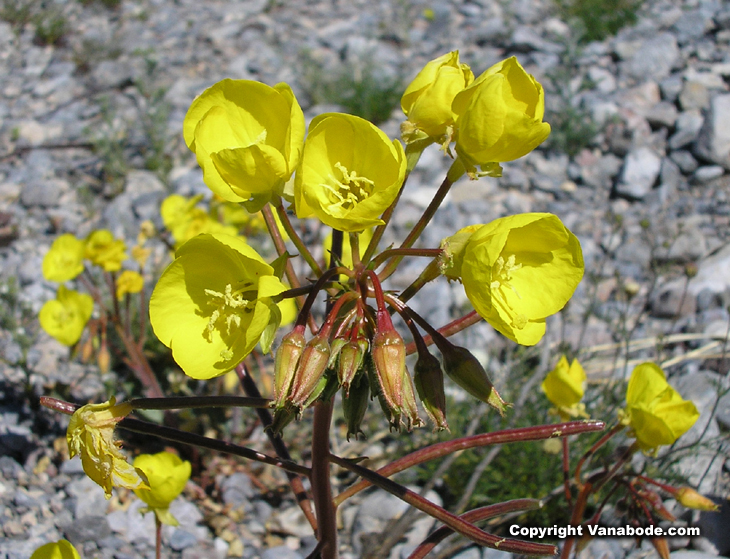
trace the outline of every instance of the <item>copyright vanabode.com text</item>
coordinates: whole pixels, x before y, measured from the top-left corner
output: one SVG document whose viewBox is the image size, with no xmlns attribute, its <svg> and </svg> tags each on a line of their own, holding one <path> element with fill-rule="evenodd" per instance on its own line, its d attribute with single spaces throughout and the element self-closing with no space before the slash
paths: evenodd
<svg viewBox="0 0 730 559">
<path fill-rule="evenodd" d="M 509 527 L 509 535 L 514 536 L 519 536 L 533 538 L 545 538 L 556 537 L 562 539 L 567 537 L 588 535 L 595 537 L 622 537 L 645 536 L 700 536 L 700 527 L 691 527 L 673 526 L 665 528 L 657 526 L 637 527 L 628 525 L 622 526 L 603 526 L 597 525 L 575 526 L 526 527 L 514 524 Z"/>
</svg>

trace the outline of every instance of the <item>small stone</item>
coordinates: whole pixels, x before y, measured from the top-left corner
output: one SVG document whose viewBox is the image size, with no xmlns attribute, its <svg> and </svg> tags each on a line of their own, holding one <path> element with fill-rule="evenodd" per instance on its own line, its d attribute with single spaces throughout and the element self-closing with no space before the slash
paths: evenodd
<svg viewBox="0 0 730 559">
<path fill-rule="evenodd" d="M 681 148 L 691 143 L 697 139 L 702 128 L 704 120 L 701 114 L 696 110 L 682 112 L 678 115 L 676 123 L 676 133 L 669 138 L 668 143 L 669 147 L 674 150 Z"/>
<path fill-rule="evenodd" d="M 691 316 L 696 312 L 695 298 L 686 295 L 685 290 L 685 282 L 681 280 L 676 280 L 662 287 L 653 298 L 650 305 L 651 315 L 657 318 L 672 318 Z"/>
<path fill-rule="evenodd" d="M 677 117 L 677 110 L 675 104 L 667 101 L 661 101 L 645 112 L 645 117 L 650 124 L 655 127 L 660 126 L 671 127 L 675 124 Z"/>
<path fill-rule="evenodd" d="M 684 85 L 682 91 L 679 96 L 679 101 L 683 110 L 702 109 L 708 108 L 709 100 L 709 93 L 706 87 L 702 84 L 695 81 L 687 81 Z"/>
<path fill-rule="evenodd" d="M 302 555 L 286 546 L 283 545 L 270 548 L 266 550 L 261 553 L 261 559 L 303 559 Z"/>
<path fill-rule="evenodd" d="M 661 167 L 661 159 L 654 151 L 647 147 L 641 147 L 631 151 L 627 156 L 622 173 L 619 181 L 616 187 L 617 194 L 633 199 L 642 199 L 651 191 L 659 175 Z"/>
<path fill-rule="evenodd" d="M 679 59 L 679 51 L 676 39 L 672 33 L 663 32 L 644 40 L 633 55 L 621 65 L 622 70 L 630 77 L 639 81 L 652 80 L 660 80 L 668 76 Z"/>
<path fill-rule="evenodd" d="M 730 93 L 714 96 L 710 103 L 710 108 L 698 138 L 694 151 L 699 156 L 722 166 L 730 171 L 730 129 L 727 125 L 730 120 Z"/>
<path fill-rule="evenodd" d="M 693 182 L 699 184 L 704 184 L 720 177 L 724 174 L 725 170 L 721 165 L 710 165 L 708 166 L 704 166 L 697 168 L 692 177 Z"/>
<path fill-rule="evenodd" d="M 186 531 L 176 528 L 169 539 L 168 544 L 173 551 L 181 551 L 193 546 L 197 543 L 197 538 L 193 535 Z"/>
<path fill-rule="evenodd" d="M 250 477 L 246 474 L 242 472 L 237 472 L 227 477 L 221 484 L 221 490 L 223 502 L 237 508 L 243 507 L 248 504 L 254 495 L 254 491 Z"/>
<path fill-rule="evenodd" d="M 689 151 L 683 150 L 675 150 L 670 155 L 671 160 L 676 164 L 683 173 L 690 174 L 698 168 L 699 164 Z"/>
</svg>

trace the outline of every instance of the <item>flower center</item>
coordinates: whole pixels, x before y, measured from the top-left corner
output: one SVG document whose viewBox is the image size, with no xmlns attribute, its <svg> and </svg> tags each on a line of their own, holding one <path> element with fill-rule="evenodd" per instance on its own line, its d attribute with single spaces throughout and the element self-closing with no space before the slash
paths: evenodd
<svg viewBox="0 0 730 559">
<path fill-rule="evenodd" d="M 203 290 L 209 298 L 209 304 L 214 308 L 203 334 L 207 341 L 211 341 L 212 332 L 217 328 L 222 332 L 225 325 L 225 334 L 230 336 L 232 328 L 240 328 L 243 315 L 253 312 L 256 301 L 256 291 L 251 289 L 252 283 L 246 282 L 234 291 L 231 284 L 226 285 L 223 293 L 209 289 Z M 233 353 L 229 350 L 225 350 L 220 353 L 223 358 L 230 358 Z"/>
<path fill-rule="evenodd" d="M 333 166 L 343 175 L 339 179 L 332 174 L 329 175 L 329 182 L 320 184 L 329 194 L 329 198 L 333 205 L 337 206 L 345 210 L 352 210 L 357 204 L 371 195 L 374 187 L 374 182 L 366 177 L 358 176 L 356 171 L 349 172 L 346 167 L 339 162 Z"/>
<path fill-rule="evenodd" d="M 506 260 L 500 255 L 494 265 L 492 272 L 492 281 L 490 285 L 493 300 L 498 307 L 511 319 L 511 327 L 522 330 L 526 326 L 528 319 L 524 314 L 515 312 L 510 305 L 506 293 L 508 289 L 512 291 L 518 299 L 522 298 L 516 289 L 511 283 L 513 273 L 522 268 L 522 263 L 516 263 L 516 257 L 514 254 L 509 256 Z"/>
</svg>

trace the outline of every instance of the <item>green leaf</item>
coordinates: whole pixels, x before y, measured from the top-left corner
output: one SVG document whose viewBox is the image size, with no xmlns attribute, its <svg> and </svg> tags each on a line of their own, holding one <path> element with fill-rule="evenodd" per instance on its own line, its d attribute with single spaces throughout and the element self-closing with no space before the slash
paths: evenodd
<svg viewBox="0 0 730 559">
<path fill-rule="evenodd" d="M 259 342 L 263 353 L 266 354 L 270 351 L 281 321 L 281 313 L 277 305 L 272 305 L 270 308 L 271 312 L 269 321 L 262 334 Z"/>
</svg>

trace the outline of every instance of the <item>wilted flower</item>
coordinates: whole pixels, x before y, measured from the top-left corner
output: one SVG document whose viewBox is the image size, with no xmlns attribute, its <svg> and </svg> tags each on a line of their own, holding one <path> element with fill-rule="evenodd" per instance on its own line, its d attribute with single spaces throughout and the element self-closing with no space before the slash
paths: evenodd
<svg viewBox="0 0 730 559">
<path fill-rule="evenodd" d="M 122 263 L 127 257 L 126 252 L 126 246 L 124 241 L 120 239 L 116 240 L 113 235 L 109 230 L 101 229 L 93 232 L 86 238 L 85 253 L 85 257 L 93 263 L 108 272 L 117 271 L 121 269 Z"/>
<path fill-rule="evenodd" d="M 90 295 L 71 290 L 62 285 L 58 289 L 56 299 L 48 301 L 43 305 L 39 314 L 39 320 L 42 327 L 47 333 L 64 345 L 71 346 L 79 340 L 85 327 L 93 312 L 93 300 Z"/>
<path fill-rule="evenodd" d="M 42 268 L 43 277 L 47 280 L 57 282 L 63 282 L 77 277 L 84 270 L 83 261 L 84 257 L 85 243 L 71 234 L 64 234 L 55 239 L 49 251 L 43 259 Z"/>
<path fill-rule="evenodd" d="M 189 149 L 195 153 L 206 184 L 211 190 L 226 200 L 236 202 L 246 201 L 254 195 L 260 195 L 264 204 L 274 194 L 281 194 L 284 185 L 294 172 L 300 159 L 305 129 L 303 113 L 289 85 L 280 83 L 272 87 L 256 81 L 225 79 L 209 88 L 194 100 L 187 113 L 183 125 L 184 138 Z"/>
<path fill-rule="evenodd" d="M 556 366 L 546 377 L 542 384 L 542 388 L 550 402 L 555 405 L 558 413 L 565 422 L 572 417 L 582 416 L 587 417 L 585 413 L 585 406 L 580 402 L 584 394 L 584 387 L 586 380 L 586 373 L 576 358 L 569 364 L 564 354 Z"/>
<path fill-rule="evenodd" d="M 401 107 L 408 120 L 401 125 L 403 139 L 408 143 L 428 137 L 438 140 L 444 137 L 447 143 L 451 135 L 449 128 L 453 128 L 455 117 L 452 108 L 452 103 L 456 95 L 474 80 L 474 76 L 468 65 L 459 63 L 459 51 L 452 51 L 427 63 L 406 89 L 401 100 Z"/>
<path fill-rule="evenodd" d="M 501 172 L 498 163 L 514 160 L 527 154 L 545 140 L 550 132 L 550 125 L 542 121 L 544 113 L 544 92 L 542 86 L 531 75 L 526 73 L 514 56 L 490 67 L 471 84 L 455 97 L 451 108 L 458 117 L 456 123 L 457 130 L 456 149 L 470 175 L 476 175 L 476 166 L 480 166 L 484 173 L 499 176 Z"/>
<path fill-rule="evenodd" d="M 671 445 L 683 434 L 692 427 L 700 415 L 693 402 L 684 400 L 678 392 L 667 383 L 663 370 L 654 363 L 647 362 L 637 366 L 633 371 L 628 384 L 626 399 L 627 405 L 622 415 L 622 422 L 630 427 L 642 450 L 652 451 L 663 445 Z"/>
<path fill-rule="evenodd" d="M 405 176 L 406 160 L 402 145 L 397 141 L 392 141 L 380 130 L 368 121 L 355 116 L 336 113 L 328 113 L 316 117 L 311 123 L 303 154 L 301 167 L 297 172 L 295 185 L 296 211 L 299 219 L 314 215 L 327 225 L 346 232 L 358 232 L 382 223 L 380 216 L 395 199 Z"/>
<path fill-rule="evenodd" d="M 163 273 L 155 288 L 150 301 L 150 320 L 155 333 L 162 342 L 172 349 L 173 357 L 188 376 L 199 379 L 206 379 L 221 375 L 232 369 L 262 340 L 262 347 L 268 350 L 280 320 L 280 312 L 273 297 L 286 290 L 286 286 L 274 275 L 274 269 L 241 238 L 218 234 L 214 235 L 205 234 L 195 237 L 178 249 L 175 259 Z"/>
<path fill-rule="evenodd" d="M 478 313 L 503 335 L 523 345 L 535 345 L 545 333 L 545 318 L 561 310 L 568 301 L 582 278 L 584 269 L 582 253 L 579 241 L 555 215 L 544 213 L 525 213 L 498 219 L 476 230 L 463 248 L 463 256 L 454 257 L 454 262 L 460 262 L 460 269 L 451 269 L 451 277 L 461 277 L 467 296 Z"/>
<path fill-rule="evenodd" d="M 63 539 L 58 541 L 45 544 L 35 550 L 29 559 L 80 559 L 79 554 L 73 545 L 68 541 Z"/>
<path fill-rule="evenodd" d="M 147 486 L 143 473 L 129 464 L 120 449 L 122 444 L 114 439 L 115 425 L 133 410 L 129 403 L 115 404 L 115 398 L 111 400 L 102 404 L 91 404 L 80 407 L 72 416 L 67 430 L 67 441 L 70 457 L 80 454 L 83 468 L 87 476 L 103 488 L 107 499 L 111 497 L 113 487 L 121 487 L 135 489 Z"/>
<path fill-rule="evenodd" d="M 144 472 L 147 479 L 149 488 L 138 488 L 134 490 L 135 494 L 149 506 L 145 509 L 140 512 L 153 511 L 157 519 L 163 524 L 175 526 L 179 524 L 176 518 L 170 513 L 169 508 L 172 501 L 181 493 L 190 477 L 191 471 L 191 465 L 189 461 L 184 461 L 176 455 L 168 452 L 161 452 L 153 455 L 143 454 L 136 457 L 133 463 L 135 468 Z"/>
<path fill-rule="evenodd" d="M 699 493 L 690 487 L 683 486 L 677 489 L 673 495 L 682 505 L 688 508 L 705 511 L 718 511 L 720 507 L 715 502 Z"/>
<path fill-rule="evenodd" d="M 118 300 L 122 300 L 126 294 L 139 293 L 142 289 L 144 285 L 144 279 L 139 273 L 131 270 L 124 270 L 119 276 L 116 281 L 116 295 Z"/>
</svg>

